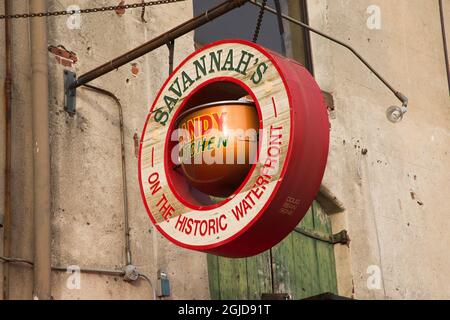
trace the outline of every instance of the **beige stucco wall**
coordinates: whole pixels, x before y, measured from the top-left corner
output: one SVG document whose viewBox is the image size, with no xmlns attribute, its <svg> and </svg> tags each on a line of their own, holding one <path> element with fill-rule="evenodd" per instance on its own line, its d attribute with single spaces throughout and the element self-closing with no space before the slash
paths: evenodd
<svg viewBox="0 0 450 320">
<path fill-rule="evenodd" d="M 51 113 L 53 225 L 53 263 L 59 265 L 75 264 L 84 267 L 114 268 L 123 265 L 125 260 L 124 251 L 120 140 L 117 106 L 110 99 L 83 89 L 78 90 L 77 115 L 72 119 L 62 112 L 62 67 L 51 61 Z M 134 147 L 134 133 L 140 134 L 152 100 L 168 75 L 168 49 L 163 47 L 135 61 L 140 71 L 136 78 L 131 74 L 131 63 L 91 83 L 116 93 L 123 105 L 130 219 L 131 249 L 134 264 L 156 284 L 157 269 L 161 269 L 168 273 L 172 288 L 172 298 L 205 298 L 209 297 L 205 255 L 186 251 L 173 245 L 159 235 L 148 217 L 141 201 L 137 177 L 137 160 Z M 76 52 L 79 58 L 74 69 L 79 74 L 147 41 L 192 17 L 192 6 L 190 2 L 147 8 L 147 24 L 140 21 L 141 10 L 129 11 L 120 18 L 113 12 L 92 16 L 84 15 L 80 30 L 68 31 L 63 21 L 51 20 L 49 26 L 50 41 L 52 45 L 62 44 L 68 49 Z M 130 285 L 117 278 L 83 275 L 81 290 L 68 290 L 65 285 L 67 274 L 54 274 L 53 283 L 53 294 L 57 299 L 74 298 L 89 298 L 148 299 L 152 297 L 148 284 L 143 280 Z M 193 49 L 192 33 L 176 41 L 175 65 Z M 52 1 L 55 9 L 72 1 Z M 105 1 L 96 1 L 89 6 L 102 5 Z"/>
<path fill-rule="evenodd" d="M 57 266 L 77 265 L 83 268 L 120 269 L 125 264 L 124 245 L 124 229 L 119 120 L 117 106 L 111 99 L 84 89 L 78 89 L 76 117 L 70 118 L 63 110 L 63 67 L 49 53 L 50 99 L 49 103 L 52 183 L 52 265 Z M 130 218 L 131 249 L 134 265 L 156 285 L 157 269 L 167 272 L 170 279 L 173 299 L 197 299 L 209 297 L 206 260 L 206 255 L 188 251 L 175 247 L 156 232 L 142 204 L 137 179 L 137 159 L 135 155 L 134 134 L 140 135 L 150 104 L 168 74 L 168 49 L 164 47 L 135 61 L 140 71 L 137 77 L 133 76 L 129 64 L 91 83 L 114 92 L 123 104 Z M 141 9 L 128 11 L 121 18 L 114 12 L 82 16 L 81 30 L 67 29 L 65 17 L 48 19 L 49 45 L 61 45 L 77 54 L 79 60 L 72 69 L 79 74 L 89 70 L 147 41 L 192 17 L 192 3 L 187 2 L 147 8 L 147 23 L 140 22 Z M 14 21 L 15 89 L 14 96 L 15 164 L 13 204 L 15 208 L 13 248 L 14 256 L 32 259 L 32 182 L 29 168 L 32 163 L 29 88 L 29 58 L 26 20 Z M 81 274 L 81 289 L 70 290 L 66 285 L 69 274 L 55 271 L 52 275 L 52 295 L 56 299 L 152 299 L 153 294 L 147 282 L 139 281 L 130 284 L 117 277 Z M 23 267 L 11 266 L 11 299 L 30 299 L 32 292 L 32 271 Z M 176 41 L 175 65 L 194 49 L 192 33 Z M 83 1 L 48 1 L 50 10 L 61 10 L 75 3 L 85 6 Z M 26 12 L 26 1 L 14 2 L 14 12 Z M 111 5 L 105 1 L 89 1 L 89 7 Z"/>
<path fill-rule="evenodd" d="M 316 36 L 312 36 L 314 65 L 317 79 L 322 89 L 333 93 L 336 109 L 331 121 L 331 152 L 324 182 L 346 206 L 346 212 L 333 216 L 335 232 L 345 228 L 349 231 L 352 240 L 349 248 L 336 246 L 338 265 L 340 294 L 362 298 L 412 299 L 417 298 L 450 298 L 450 255 L 447 250 L 450 239 L 449 199 L 450 177 L 450 102 L 445 71 L 444 54 L 437 1 L 411 0 L 392 1 L 388 0 L 309 0 L 310 23 L 315 27 L 348 42 L 358 50 L 383 75 L 397 88 L 409 97 L 410 109 L 403 122 L 394 125 L 386 120 L 385 111 L 388 106 L 398 104 L 396 98 L 352 55 L 345 49 Z M 366 9 L 373 4 L 380 6 L 382 23 L 380 30 L 370 30 L 365 23 L 369 16 Z M 368 289 L 368 268 L 373 265 L 380 267 L 381 283 L 380 289 Z M 450 8 L 450 1 L 444 0 L 446 8 Z M 360 151 L 365 148 L 369 151 L 365 156 Z M 447 13 L 447 28 L 450 23 Z"/>
<path fill-rule="evenodd" d="M 315 74 L 322 89 L 333 93 L 336 109 L 332 116 L 331 151 L 324 183 L 344 204 L 346 211 L 332 216 L 334 230 L 348 229 L 352 240 L 350 247 L 336 246 L 336 253 L 340 294 L 360 298 L 450 298 L 449 207 L 447 200 L 450 183 L 450 103 L 447 86 L 437 1 L 419 0 L 308 0 L 311 24 L 352 44 L 395 86 L 410 98 L 410 110 L 403 122 L 394 125 L 386 121 L 385 109 L 398 101 L 369 71 L 346 50 L 316 36 L 312 37 Z M 50 113 L 52 184 L 52 264 L 60 266 L 72 265 L 109 269 L 124 266 L 123 213 L 122 209 L 120 139 L 116 105 L 109 99 L 84 89 L 78 90 L 77 114 L 73 119 L 63 112 L 63 69 L 49 53 L 50 75 Z M 112 91 L 121 99 L 124 109 L 126 152 L 132 252 L 134 264 L 156 284 L 156 272 L 160 268 L 168 273 L 174 298 L 209 298 L 205 255 L 177 248 L 161 237 L 152 226 L 140 199 L 133 135 L 140 133 L 151 102 L 168 73 L 168 48 L 162 48 L 137 60 L 140 75 L 133 77 L 130 64 L 94 81 L 96 85 Z M 188 2 L 147 9 L 148 24 L 140 22 L 140 10 L 130 11 L 120 18 L 114 12 L 83 16 L 81 30 L 68 30 L 65 17 L 49 19 L 49 45 L 62 45 L 76 53 L 79 59 L 72 70 L 80 74 L 142 43 L 192 17 L 192 3 Z M 30 78 L 28 20 L 14 21 L 13 171 L 13 256 L 32 260 L 32 171 Z M 66 285 L 69 274 L 54 272 L 52 285 L 54 299 L 151 299 L 153 294 L 146 282 L 129 284 L 116 277 L 82 274 L 80 290 L 69 290 Z M 10 266 L 11 298 L 28 299 L 32 297 L 32 271 L 24 266 Z M 382 16 L 382 30 L 369 30 L 366 25 L 368 5 L 380 5 Z M 176 41 L 175 65 L 193 49 L 192 33 Z M 381 271 L 381 288 L 370 290 L 367 286 L 369 266 L 378 266 Z M 82 1 L 49 1 L 49 9 L 60 10 L 73 3 L 86 4 Z M 13 1 L 14 12 L 27 12 L 27 1 Z M 4 48 L 0 45 L 0 80 L 3 85 Z M 3 209 L 3 169 L 0 173 L 0 203 Z M 0 138 L 3 142 L 3 113 L 0 111 Z M 106 1 L 89 1 L 89 6 L 104 5 Z M 0 147 L 0 168 L 4 162 L 3 148 Z M 3 43 L 3 23 L 0 22 L 0 43 Z M 447 26 L 450 30 L 450 17 L 447 9 Z M 450 0 L 444 0 L 446 8 L 450 8 Z M 361 152 L 363 147 L 369 151 L 365 156 Z"/>
</svg>

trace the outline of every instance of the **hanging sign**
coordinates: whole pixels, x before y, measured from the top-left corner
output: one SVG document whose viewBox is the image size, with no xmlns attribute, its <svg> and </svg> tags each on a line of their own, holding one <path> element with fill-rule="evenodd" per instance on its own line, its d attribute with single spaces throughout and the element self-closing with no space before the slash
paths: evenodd
<svg viewBox="0 0 450 320">
<path fill-rule="evenodd" d="M 142 134 L 139 157 L 139 180 L 143 202 L 150 218 L 164 237 L 181 247 L 229 257 L 248 257 L 267 250 L 282 240 L 295 228 L 306 213 L 319 189 L 327 160 L 329 140 L 329 125 L 326 107 L 320 90 L 314 79 L 302 65 L 267 50 L 256 44 L 239 40 L 227 40 L 211 44 L 192 54 L 183 61 L 167 80 L 159 92 L 151 108 Z"/>
</svg>

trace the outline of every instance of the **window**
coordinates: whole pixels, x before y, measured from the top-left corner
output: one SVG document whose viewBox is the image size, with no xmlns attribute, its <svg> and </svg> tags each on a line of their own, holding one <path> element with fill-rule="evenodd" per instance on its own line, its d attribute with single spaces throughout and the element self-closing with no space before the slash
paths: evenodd
<svg viewBox="0 0 450 320">
<path fill-rule="evenodd" d="M 220 17 L 197 29 L 194 37 L 196 45 L 199 47 L 218 40 L 238 38 L 239 39 L 252 40 L 260 8 L 248 2 L 247 4 Z M 286 55 L 298 61 L 307 67 L 311 71 L 312 67 L 310 54 L 309 37 L 302 28 L 285 20 L 283 24 L 285 32 L 284 40 L 286 48 Z M 267 48 L 282 54 L 282 43 L 278 23 L 277 16 L 272 13 L 266 11 L 259 36 L 258 43 Z M 293 1 L 289 0 L 280 0 L 280 4 L 282 8 L 282 12 L 300 21 L 307 22 L 307 15 L 306 0 Z M 225 0 L 194 0 L 194 15 L 198 15 L 207 10 L 223 2 Z M 266 4 L 275 9 L 275 0 L 269 0 Z"/>
</svg>

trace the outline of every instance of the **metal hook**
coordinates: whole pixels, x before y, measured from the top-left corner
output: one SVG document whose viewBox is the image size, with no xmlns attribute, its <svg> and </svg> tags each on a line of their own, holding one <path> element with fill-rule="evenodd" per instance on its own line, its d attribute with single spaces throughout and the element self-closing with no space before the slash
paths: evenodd
<svg viewBox="0 0 450 320">
<path fill-rule="evenodd" d="M 146 7 L 144 6 L 142 6 L 141 15 L 141 20 L 143 23 L 147 23 L 147 20 L 145 18 Z M 145 2 L 145 0 L 140 1 L 144 4 Z"/>
<path fill-rule="evenodd" d="M 167 43 L 167 45 L 169 49 L 169 74 L 170 76 L 173 72 L 174 64 L 174 54 L 175 44 L 175 40 L 171 40 L 171 41 Z"/>
</svg>

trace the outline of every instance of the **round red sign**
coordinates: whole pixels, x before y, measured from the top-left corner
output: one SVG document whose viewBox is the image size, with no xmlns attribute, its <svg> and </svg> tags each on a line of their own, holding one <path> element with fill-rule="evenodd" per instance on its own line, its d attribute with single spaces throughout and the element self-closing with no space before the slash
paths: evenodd
<svg viewBox="0 0 450 320">
<path fill-rule="evenodd" d="M 150 218 L 164 236 L 181 247 L 229 257 L 247 257 L 263 252 L 278 243 L 294 229 L 306 213 L 319 189 L 327 160 L 329 140 L 329 125 L 326 107 L 319 87 L 305 68 L 296 62 L 280 56 L 253 43 L 239 40 L 227 40 L 211 44 L 192 54 L 181 63 L 161 88 L 151 108 L 142 134 L 139 157 L 139 176 L 142 198 Z"/>
</svg>

